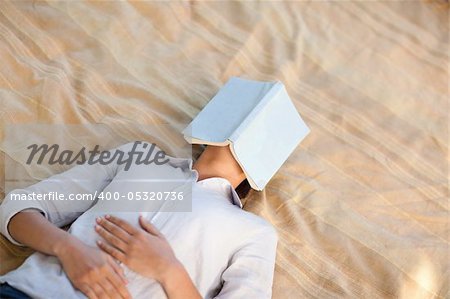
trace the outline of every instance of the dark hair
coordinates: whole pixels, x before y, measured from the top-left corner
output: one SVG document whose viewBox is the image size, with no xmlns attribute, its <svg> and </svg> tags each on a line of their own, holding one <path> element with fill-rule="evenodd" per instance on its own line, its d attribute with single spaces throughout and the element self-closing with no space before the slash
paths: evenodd
<svg viewBox="0 0 450 299">
<path fill-rule="evenodd" d="M 245 179 L 237 186 L 235 190 L 239 196 L 240 199 L 244 199 L 249 193 L 252 188 L 251 187 L 247 179 Z"/>
</svg>

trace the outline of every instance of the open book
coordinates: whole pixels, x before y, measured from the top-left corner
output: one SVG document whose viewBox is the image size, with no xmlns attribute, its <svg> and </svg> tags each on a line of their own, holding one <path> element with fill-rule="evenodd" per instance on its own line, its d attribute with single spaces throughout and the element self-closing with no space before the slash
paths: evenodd
<svg viewBox="0 0 450 299">
<path fill-rule="evenodd" d="M 284 86 L 281 82 L 262 82 L 232 77 L 218 92 L 188 126 L 183 131 L 185 139 L 192 144 L 202 144 L 222 146 L 230 146 L 231 151 L 243 170 L 252 188 L 261 191 L 285 161 L 300 142 L 310 131 L 304 122 L 290 99 Z"/>
</svg>

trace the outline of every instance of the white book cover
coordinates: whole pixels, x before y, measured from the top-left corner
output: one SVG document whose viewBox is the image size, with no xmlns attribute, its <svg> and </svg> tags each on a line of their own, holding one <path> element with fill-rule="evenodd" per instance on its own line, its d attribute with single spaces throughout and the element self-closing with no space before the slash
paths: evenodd
<svg viewBox="0 0 450 299">
<path fill-rule="evenodd" d="M 282 82 L 264 82 L 232 77 L 228 81 L 183 131 L 185 139 L 192 144 L 202 144 L 224 146 L 230 146 L 231 151 L 243 170 L 252 188 L 261 191 L 278 170 L 297 146 L 306 136 L 310 131 L 293 104 Z"/>
</svg>

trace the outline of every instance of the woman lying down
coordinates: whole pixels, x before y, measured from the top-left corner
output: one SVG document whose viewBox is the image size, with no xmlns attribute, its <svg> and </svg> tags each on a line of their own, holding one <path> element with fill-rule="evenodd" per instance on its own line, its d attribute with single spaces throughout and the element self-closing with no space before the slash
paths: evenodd
<svg viewBox="0 0 450 299">
<path fill-rule="evenodd" d="M 244 211 L 236 189 L 241 186 L 262 190 L 270 179 L 309 131 L 290 100 L 281 82 L 260 82 L 232 77 L 183 132 L 194 143 L 213 144 L 219 140 L 234 142 L 228 146 L 208 145 L 194 165 L 191 159 L 169 158 L 164 162 L 146 165 L 134 160 L 132 164 L 102 163 L 80 165 L 27 188 L 10 192 L 0 207 L 0 230 L 12 243 L 28 246 L 36 250 L 19 268 L 0 277 L 0 290 L 2 298 L 131 298 L 180 298 L 185 299 L 202 298 L 259 299 L 270 298 L 271 294 L 277 239 L 276 230 L 260 217 Z M 191 205 L 187 209 L 177 200 L 161 201 L 162 205 L 155 209 L 147 206 L 151 201 L 132 201 L 113 210 L 114 201 L 100 200 L 100 194 L 137 194 L 137 190 L 153 182 L 151 190 L 160 188 L 169 181 L 190 183 Z M 16 194 L 99 194 L 96 201 L 14 200 Z M 137 148 L 135 142 L 115 149 L 131 154 Z M 68 232 L 59 228 L 72 222 Z M 141 151 L 150 144 L 139 143 Z"/>
<path fill-rule="evenodd" d="M 242 205 L 235 189 L 245 179 L 245 175 L 231 153 L 229 147 L 207 146 L 201 156 L 192 166 L 192 160 L 167 157 L 167 163 L 152 166 L 134 163 L 126 172 L 123 164 L 92 164 L 80 165 L 27 188 L 10 192 L 0 207 L 2 234 L 15 244 L 28 246 L 36 250 L 19 268 L 0 277 L 0 293 L 2 298 L 132 298 L 270 298 L 277 240 L 275 229 L 262 219 L 241 209 Z M 143 181 L 156 179 L 155 171 L 162 178 L 191 178 L 194 183 L 192 187 L 192 212 L 182 212 L 172 209 L 144 212 L 117 212 L 105 213 L 109 201 L 97 200 L 94 204 L 90 201 L 30 200 L 14 200 L 14 194 L 43 194 L 51 192 L 63 194 L 93 194 L 102 192 L 126 194 L 137 191 L 130 186 L 134 180 Z M 117 149 L 128 153 L 134 144 L 127 144 Z M 68 233 L 60 227 L 74 221 Z M 140 147 L 148 145 L 141 142 Z"/>
</svg>

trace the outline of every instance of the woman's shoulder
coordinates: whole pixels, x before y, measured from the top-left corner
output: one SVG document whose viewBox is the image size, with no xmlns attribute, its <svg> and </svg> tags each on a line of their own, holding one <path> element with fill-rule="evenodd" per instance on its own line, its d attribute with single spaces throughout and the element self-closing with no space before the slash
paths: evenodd
<svg viewBox="0 0 450 299">
<path fill-rule="evenodd" d="M 240 213 L 240 222 L 241 222 L 240 226 L 244 228 L 251 234 L 255 236 L 264 236 L 265 239 L 271 239 L 277 241 L 278 239 L 278 234 L 276 229 L 273 224 L 266 219 L 261 216 L 248 211 L 242 209 Z"/>
</svg>

